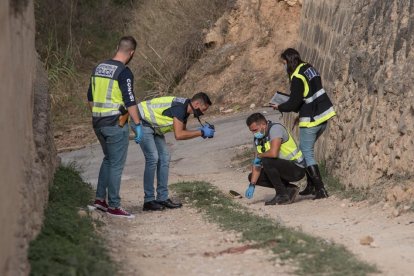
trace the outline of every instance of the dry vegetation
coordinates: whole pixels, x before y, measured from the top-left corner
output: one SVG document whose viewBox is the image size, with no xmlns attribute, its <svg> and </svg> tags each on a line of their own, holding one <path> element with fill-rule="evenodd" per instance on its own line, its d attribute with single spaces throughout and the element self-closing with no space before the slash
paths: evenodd
<svg viewBox="0 0 414 276">
<path fill-rule="evenodd" d="M 232 7 L 235 1 L 212 0 L 208 1 L 202 0 L 150 0 L 144 1 L 137 5 L 135 16 L 135 23 L 131 29 L 131 31 L 137 39 L 139 44 L 138 55 L 135 61 L 137 65 L 138 78 L 137 83 L 138 97 L 149 97 L 157 95 L 170 93 L 186 73 L 189 67 L 199 58 L 206 48 L 204 44 L 204 37 L 207 31 L 224 12 Z"/>
<path fill-rule="evenodd" d="M 141 99 L 145 96 L 153 96 L 170 92 L 185 74 L 188 68 L 198 59 L 205 49 L 203 39 L 206 32 L 223 13 L 233 5 L 234 0 L 212 0 L 208 1 L 198 0 L 144 0 L 140 1 L 118 0 L 87 1 L 71 0 L 60 1 L 46 0 L 35 0 L 36 22 L 36 48 L 48 72 L 56 143 L 59 150 L 82 144 L 87 144 L 96 140 L 90 125 L 90 114 L 86 102 L 86 94 L 91 69 L 100 61 L 112 57 L 118 38 L 125 34 L 131 34 L 137 38 L 139 47 L 131 66 L 136 77 L 135 88 L 137 97 Z"/>
</svg>

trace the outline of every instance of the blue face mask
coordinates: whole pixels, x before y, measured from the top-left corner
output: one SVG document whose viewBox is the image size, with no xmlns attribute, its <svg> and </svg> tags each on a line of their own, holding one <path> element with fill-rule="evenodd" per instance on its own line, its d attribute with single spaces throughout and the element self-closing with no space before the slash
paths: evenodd
<svg viewBox="0 0 414 276">
<path fill-rule="evenodd" d="M 265 135 L 261 132 L 260 131 L 255 133 L 254 132 L 254 137 L 258 139 L 262 139 Z"/>
</svg>

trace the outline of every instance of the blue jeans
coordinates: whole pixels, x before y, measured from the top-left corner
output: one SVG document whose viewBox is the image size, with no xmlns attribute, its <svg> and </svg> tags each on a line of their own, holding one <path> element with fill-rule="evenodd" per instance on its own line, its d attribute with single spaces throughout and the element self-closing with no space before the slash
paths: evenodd
<svg viewBox="0 0 414 276">
<path fill-rule="evenodd" d="M 96 198 L 102 200 L 106 199 L 107 192 L 108 194 L 108 205 L 112 208 L 119 208 L 121 199 L 119 194 L 121 181 L 121 177 L 124 166 L 126 160 L 129 141 L 128 137 L 129 135 L 129 129 L 127 125 L 122 128 L 116 125 L 117 126 L 108 126 L 94 129 L 96 135 L 101 145 L 104 155 L 104 157 L 100 169 L 96 194 Z"/>
<path fill-rule="evenodd" d="M 327 126 L 327 122 L 324 123 L 317 126 L 308 128 L 305 127 L 301 127 L 299 131 L 300 141 L 300 146 L 299 146 L 304 156 L 305 161 L 306 163 L 306 167 L 318 164 L 314 158 L 314 146 L 317 140 L 322 134 L 325 130 Z"/>
<path fill-rule="evenodd" d="M 142 128 L 143 130 L 142 142 L 139 144 L 145 157 L 144 184 L 144 202 L 147 202 L 155 200 L 159 201 L 163 201 L 167 200 L 169 196 L 168 191 L 168 181 L 170 157 L 170 153 L 169 153 L 165 138 L 163 135 L 155 135 L 154 130 L 150 127 L 144 125 Z M 154 187 L 155 171 L 157 174 L 157 195 L 155 198 Z"/>
</svg>

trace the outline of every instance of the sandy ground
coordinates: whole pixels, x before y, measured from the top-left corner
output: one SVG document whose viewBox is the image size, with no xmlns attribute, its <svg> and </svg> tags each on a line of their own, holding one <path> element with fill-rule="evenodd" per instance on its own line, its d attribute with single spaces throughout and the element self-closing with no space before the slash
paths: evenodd
<svg viewBox="0 0 414 276">
<path fill-rule="evenodd" d="M 214 257 L 210 255 L 226 249 L 240 246 L 237 233 L 221 231 L 216 225 L 206 222 L 200 213 L 186 205 L 182 209 L 153 213 L 142 212 L 143 196 L 142 180 L 143 168 L 143 156 L 137 145 L 131 142 L 121 190 L 123 206 L 135 214 L 136 218 L 132 220 L 108 218 L 99 214 L 106 223 L 102 231 L 108 242 L 111 254 L 120 265 L 122 273 L 128 275 L 151 275 L 155 272 L 163 275 L 266 275 L 265 273 L 284 275 L 292 271 L 290 264 L 281 264 L 271 253 L 261 250 L 251 249 L 239 254 L 224 254 Z M 299 198 L 295 204 L 282 206 L 264 206 L 264 201 L 275 195 L 271 189 L 257 188 L 253 200 L 242 199 L 238 200 L 258 214 L 267 215 L 284 224 L 344 245 L 361 259 L 377 265 L 384 275 L 412 275 L 414 267 L 414 214 L 408 213 L 395 218 L 391 216 L 391 210 L 381 204 L 371 205 L 366 202 L 353 203 L 347 200 L 341 200 L 333 196 L 328 199 L 314 201 L 308 198 Z M 239 114 L 224 118 L 213 120 L 217 131 L 215 138 L 204 140 L 200 138 L 187 141 L 175 141 L 172 135 L 167 136 L 172 155 L 170 174 L 170 183 L 185 180 L 204 180 L 210 182 L 226 192 L 231 188 L 243 194 L 247 184 L 247 172 L 230 167 L 230 160 L 234 156 L 238 146 L 248 144 L 252 138 L 244 122 L 247 114 Z M 64 163 L 75 161 L 82 167 L 84 180 L 96 185 L 99 166 L 102 155 L 100 145 L 93 145 L 80 150 L 60 154 Z M 368 235 L 374 238 L 374 243 L 369 246 L 360 245 L 360 239 Z M 270 119 L 277 120 L 276 115 L 268 115 Z"/>
</svg>

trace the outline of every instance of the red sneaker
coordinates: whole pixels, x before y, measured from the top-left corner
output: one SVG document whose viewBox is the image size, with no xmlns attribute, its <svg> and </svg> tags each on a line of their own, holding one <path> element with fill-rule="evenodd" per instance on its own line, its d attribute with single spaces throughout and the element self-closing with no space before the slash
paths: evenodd
<svg viewBox="0 0 414 276">
<path fill-rule="evenodd" d="M 98 209 L 104 212 L 107 212 L 108 208 L 108 205 L 105 200 L 102 200 L 96 199 L 93 205 Z"/>
<path fill-rule="evenodd" d="M 135 216 L 129 213 L 122 208 L 121 207 L 117 208 L 113 208 L 115 209 L 109 208 L 108 209 L 107 213 L 112 216 L 117 217 L 134 218 Z"/>
</svg>

